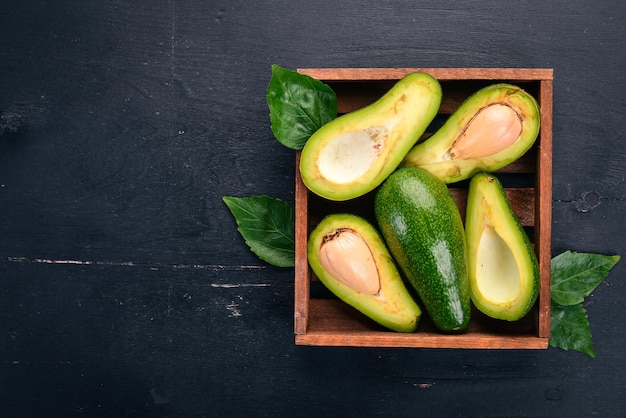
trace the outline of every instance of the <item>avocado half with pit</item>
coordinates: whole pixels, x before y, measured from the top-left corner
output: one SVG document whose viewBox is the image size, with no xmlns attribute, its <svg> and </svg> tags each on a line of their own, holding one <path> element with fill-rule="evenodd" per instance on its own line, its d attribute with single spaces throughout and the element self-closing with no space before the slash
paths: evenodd
<svg viewBox="0 0 626 418">
<path fill-rule="evenodd" d="M 421 310 L 409 293 L 382 238 L 376 229 L 366 219 L 350 214 L 332 214 L 323 219 L 310 234 L 308 244 L 308 260 L 312 269 L 321 282 L 336 296 L 371 319 L 392 330 L 400 332 L 411 332 L 415 330 L 421 316 Z"/>
<path fill-rule="evenodd" d="M 308 140 L 302 150 L 299 168 L 303 182 L 311 191 L 329 200 L 342 201 L 360 196 L 374 189 L 395 170 L 409 150 L 414 146 L 438 112 L 442 95 L 441 86 L 436 79 L 426 73 L 416 72 L 408 75 L 397 82 L 390 90 L 374 103 L 350 113 L 344 114 L 322 126 Z"/>
<path fill-rule="evenodd" d="M 403 166 L 419 166 L 431 172 L 447 184 L 467 179 L 479 171 L 493 172 L 518 159 L 530 149 L 538 137 L 541 116 L 538 104 L 532 96 L 518 86 L 505 83 L 499 83 L 485 87 L 468 97 L 434 134 L 413 147 L 402 162 Z"/>
<path fill-rule="evenodd" d="M 511 321 L 519 320 L 527 314 L 536 300 L 539 290 L 540 277 L 537 259 L 529 238 L 512 209 L 500 181 L 493 175 L 486 173 L 478 173 L 473 177 L 469 185 L 465 225 L 468 255 L 468 271 L 472 301 L 480 311 L 493 318 Z"/>
</svg>

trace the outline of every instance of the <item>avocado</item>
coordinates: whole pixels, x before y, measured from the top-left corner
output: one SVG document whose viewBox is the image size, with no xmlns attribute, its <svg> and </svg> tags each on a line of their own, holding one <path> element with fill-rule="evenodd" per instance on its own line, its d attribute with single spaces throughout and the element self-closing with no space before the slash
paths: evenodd
<svg viewBox="0 0 626 418">
<path fill-rule="evenodd" d="M 426 73 L 416 72 L 405 76 L 377 101 L 353 112 L 342 115 L 319 128 L 307 141 L 302 150 L 299 168 L 303 182 L 311 191 L 329 200 L 342 201 L 363 195 L 377 187 L 400 163 L 407 153 L 425 131 L 438 112 L 442 95 L 441 87 L 438 81 Z"/>
<path fill-rule="evenodd" d="M 468 253 L 468 270 L 472 301 L 480 311 L 493 318 L 511 321 L 517 320 L 526 315 L 533 305 L 539 292 L 539 270 L 536 256 L 528 236 L 512 210 L 501 183 L 496 177 L 488 173 L 477 173 L 471 180 L 469 185 L 465 224 Z"/>
<path fill-rule="evenodd" d="M 414 167 L 405 167 L 398 169 L 386 179 L 377 192 L 375 197 L 374 206 L 377 223 L 390 251 L 408 282 L 414 287 L 424 307 L 438 329 L 445 332 L 462 332 L 469 326 L 471 305 L 466 259 L 465 237 L 461 215 L 446 185 L 425 169 Z"/>
<path fill-rule="evenodd" d="M 519 87 L 505 83 L 497 83 L 483 88 L 468 97 L 434 134 L 413 147 L 402 162 L 402 166 L 419 166 L 431 172 L 447 184 L 467 179 L 479 171 L 496 171 L 521 157 L 535 143 L 540 127 L 540 109 L 535 99 Z"/>
<path fill-rule="evenodd" d="M 343 213 L 327 215 L 314 229 L 310 234 L 308 244 L 308 260 L 312 269 L 321 282 L 336 296 L 368 317 L 389 329 L 400 332 L 414 332 L 421 316 L 421 310 L 408 291 L 392 258 L 379 233 L 370 222 L 356 215 Z"/>
</svg>

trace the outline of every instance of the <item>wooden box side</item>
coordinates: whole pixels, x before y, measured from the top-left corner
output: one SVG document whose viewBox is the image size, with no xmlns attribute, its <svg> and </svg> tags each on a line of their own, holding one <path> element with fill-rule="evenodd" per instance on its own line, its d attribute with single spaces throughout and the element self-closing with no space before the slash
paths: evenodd
<svg viewBox="0 0 626 418">
<path fill-rule="evenodd" d="M 328 83 L 337 91 L 339 112 L 346 113 L 368 104 L 375 100 L 400 78 L 413 71 L 426 71 L 441 81 L 469 83 L 465 91 L 456 84 L 458 97 L 453 97 L 442 106 L 441 112 L 450 114 L 462 100 L 476 88 L 475 82 L 484 83 L 504 81 L 530 83 L 538 89 L 534 93 L 542 108 L 542 128 L 535 149 L 503 171 L 510 173 L 533 173 L 535 179 L 534 188 L 507 188 L 507 194 L 522 225 L 534 228 L 535 249 L 539 259 L 541 275 L 540 295 L 533 311 L 519 325 L 515 333 L 511 333 L 489 320 L 473 324 L 465 335 L 444 336 L 423 320 L 419 330 L 413 334 L 400 334 L 381 329 L 375 324 L 356 313 L 338 300 L 311 299 L 311 282 L 316 280 L 308 265 L 306 251 L 309 228 L 317 223 L 323 215 L 325 202 L 308 191 L 301 180 L 299 170 L 299 151 L 297 155 L 296 180 L 296 262 L 295 285 L 295 331 L 297 344 L 311 345 L 456 348 L 546 348 L 549 335 L 550 297 L 549 288 L 550 281 L 551 227 L 552 69 L 420 69 L 416 68 L 376 69 L 304 69 L 299 71 Z M 451 187 L 451 191 L 462 213 L 465 206 L 466 190 Z M 368 86 L 362 91 L 354 88 L 356 81 Z"/>
<path fill-rule="evenodd" d="M 309 320 L 310 276 L 310 272 L 307 255 L 307 244 L 309 224 L 308 213 L 308 190 L 301 179 L 299 167 L 300 152 L 296 152 L 295 195 L 295 271 L 294 294 L 294 330 L 295 334 L 306 334 Z"/>
<path fill-rule="evenodd" d="M 539 337 L 550 338 L 550 310 L 551 260 L 552 194 L 552 97 L 553 91 L 552 78 L 541 80 L 540 94 L 538 98 L 542 117 L 540 139 L 537 156 L 537 166 L 536 187 L 538 199 L 538 211 L 536 211 L 536 228 L 537 232 L 535 244 L 535 249 L 539 260 L 541 283 L 539 299 Z"/>
</svg>

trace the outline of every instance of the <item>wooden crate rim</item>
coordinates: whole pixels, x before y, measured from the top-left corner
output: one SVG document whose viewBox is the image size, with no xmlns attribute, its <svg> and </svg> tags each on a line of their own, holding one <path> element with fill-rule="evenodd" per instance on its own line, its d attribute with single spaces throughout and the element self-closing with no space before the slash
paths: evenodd
<svg viewBox="0 0 626 418">
<path fill-rule="evenodd" d="M 428 68 L 410 67 L 386 68 L 360 67 L 362 68 L 300 68 L 296 70 L 300 73 L 306 74 L 314 78 L 326 81 L 334 81 L 395 80 L 413 72 L 425 72 L 432 75 L 440 81 L 469 80 L 496 80 L 508 79 L 520 81 L 532 81 L 553 80 L 554 70 L 550 68 L 454 68 Z"/>
</svg>

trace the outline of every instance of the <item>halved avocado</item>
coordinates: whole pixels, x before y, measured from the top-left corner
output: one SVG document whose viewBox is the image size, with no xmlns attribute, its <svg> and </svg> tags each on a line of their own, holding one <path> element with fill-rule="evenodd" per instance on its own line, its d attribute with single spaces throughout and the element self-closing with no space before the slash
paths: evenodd
<svg viewBox="0 0 626 418">
<path fill-rule="evenodd" d="M 350 113 L 341 116 L 329 122 L 316 131 L 309 139 L 303 148 L 300 163 L 300 170 L 303 182 L 313 192 L 330 200 L 342 201 L 360 196 L 374 189 L 399 165 L 403 158 L 424 132 L 436 115 L 440 105 L 442 94 L 441 87 L 438 81 L 427 73 L 416 72 L 406 76 L 399 81 L 383 96 L 374 103 Z"/>
<path fill-rule="evenodd" d="M 409 152 L 401 164 L 405 166 L 419 166 L 433 173 L 445 183 L 452 183 L 467 179 L 477 172 L 482 171 L 492 172 L 501 168 L 520 158 L 536 141 L 540 127 L 540 109 L 535 99 L 521 88 L 507 83 L 501 83 L 488 86 L 471 95 L 461 105 L 432 136 L 414 146 Z"/>
<path fill-rule="evenodd" d="M 395 264 L 379 233 L 367 220 L 353 214 L 332 214 L 324 218 L 311 233 L 308 242 L 308 262 L 318 278 L 337 297 L 385 327 L 398 332 L 413 332 L 417 327 L 421 314 L 421 310 L 407 290 Z"/>
<path fill-rule="evenodd" d="M 526 315 L 532 307 L 538 295 L 540 278 L 537 259 L 529 238 L 512 210 L 501 183 L 495 176 L 487 173 L 478 173 L 470 180 L 466 212 L 466 235 L 468 255 L 468 271 L 472 301 L 480 311 L 493 318 L 511 321 L 515 321 Z"/>
</svg>

